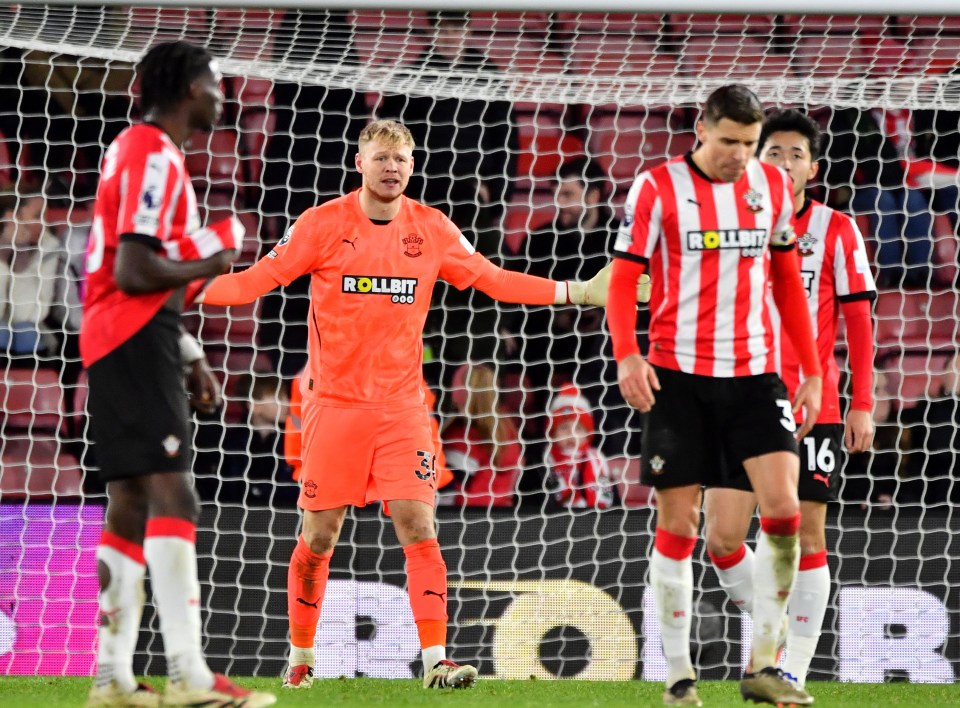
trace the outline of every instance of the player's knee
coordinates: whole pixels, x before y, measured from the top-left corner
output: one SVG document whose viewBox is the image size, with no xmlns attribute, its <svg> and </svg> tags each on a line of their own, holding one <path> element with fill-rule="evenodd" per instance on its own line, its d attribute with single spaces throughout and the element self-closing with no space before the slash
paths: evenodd
<svg viewBox="0 0 960 708">
<path fill-rule="evenodd" d="M 725 557 L 730 555 L 737 551 L 744 543 L 744 539 L 737 534 L 725 529 L 708 527 L 706 539 L 706 544 L 709 552 L 712 556 L 719 557 Z"/>
<path fill-rule="evenodd" d="M 150 517 L 171 517 L 185 520 L 195 524 L 199 521 L 200 509 L 199 499 L 195 490 L 185 474 L 170 474 L 168 475 L 155 475 L 158 483 L 152 485 L 148 490 L 148 503 Z"/>
<path fill-rule="evenodd" d="M 800 505 L 795 493 L 791 494 L 776 495 L 773 499 L 766 500 L 766 503 L 761 503 L 761 507 L 760 512 L 762 517 L 773 519 L 786 519 L 795 517 L 800 514 Z"/>
<path fill-rule="evenodd" d="M 325 525 L 309 530 L 304 528 L 301 534 L 305 543 L 314 554 L 326 554 L 333 550 L 338 539 L 339 533 L 339 529 Z"/>
<path fill-rule="evenodd" d="M 664 529 L 669 532 L 687 538 L 691 538 L 698 535 L 700 516 L 699 506 L 684 507 L 682 508 L 674 508 L 667 511 L 661 507 L 658 511 L 657 527 Z"/>
</svg>

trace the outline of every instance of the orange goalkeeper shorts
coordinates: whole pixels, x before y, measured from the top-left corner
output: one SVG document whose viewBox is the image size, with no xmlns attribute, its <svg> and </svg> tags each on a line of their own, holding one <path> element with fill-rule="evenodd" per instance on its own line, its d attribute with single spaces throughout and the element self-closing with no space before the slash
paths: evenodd
<svg viewBox="0 0 960 708">
<path fill-rule="evenodd" d="M 303 463 L 300 475 L 301 489 L 298 505 L 305 510 L 317 511 L 349 505 L 362 506 L 375 501 L 418 500 L 434 506 L 436 491 L 435 453 L 428 410 L 424 405 L 374 409 L 336 407 L 304 399 L 302 409 Z"/>
</svg>

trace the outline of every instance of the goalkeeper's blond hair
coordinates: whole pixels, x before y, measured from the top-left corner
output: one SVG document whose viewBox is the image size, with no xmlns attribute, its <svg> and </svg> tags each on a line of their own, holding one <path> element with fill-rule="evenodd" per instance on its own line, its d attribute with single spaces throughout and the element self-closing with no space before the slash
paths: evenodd
<svg viewBox="0 0 960 708">
<path fill-rule="evenodd" d="M 415 148 L 415 141 L 409 129 L 401 123 L 391 120 L 377 120 L 367 125 L 360 134 L 357 146 L 362 150 L 366 144 L 372 141 L 377 141 L 387 147 L 393 147 L 408 146 L 411 150 Z"/>
</svg>

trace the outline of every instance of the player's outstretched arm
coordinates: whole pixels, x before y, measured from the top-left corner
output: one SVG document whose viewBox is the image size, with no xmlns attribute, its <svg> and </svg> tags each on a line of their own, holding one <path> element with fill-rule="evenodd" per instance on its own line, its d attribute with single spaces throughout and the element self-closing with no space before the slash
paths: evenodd
<svg viewBox="0 0 960 708">
<path fill-rule="evenodd" d="M 492 298 L 501 302 L 532 305 L 582 305 L 605 306 L 607 302 L 607 294 L 611 269 L 611 263 L 606 266 L 588 281 L 556 281 L 518 272 L 505 270 L 485 260 L 482 270 L 472 285 Z M 649 300 L 649 277 L 638 282 L 636 289 L 636 302 L 645 302 Z"/>
<path fill-rule="evenodd" d="M 805 417 L 796 435 L 797 439 L 804 437 L 813 427 L 820 413 L 822 394 L 822 371 L 808 307 L 806 293 L 799 271 L 798 258 L 793 250 L 772 249 L 771 253 L 772 283 L 773 296 L 787 334 L 797 353 L 806 380 L 798 389 L 793 405 L 794 412 L 805 409 Z"/>
<path fill-rule="evenodd" d="M 253 301 L 275 288 L 281 284 L 267 266 L 268 261 L 264 258 L 259 261 L 249 268 L 243 271 L 222 275 L 214 279 L 194 301 L 200 303 L 223 306 L 245 304 Z"/>
</svg>

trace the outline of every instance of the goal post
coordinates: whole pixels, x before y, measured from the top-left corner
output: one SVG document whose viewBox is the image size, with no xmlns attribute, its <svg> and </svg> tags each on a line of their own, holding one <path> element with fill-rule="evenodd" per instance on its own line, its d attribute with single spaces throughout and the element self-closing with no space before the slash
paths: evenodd
<svg viewBox="0 0 960 708">
<path fill-rule="evenodd" d="M 21 3 L 0 8 L 0 205 L 4 234 L 35 224 L 19 207 L 36 194 L 43 201 L 41 247 L 0 247 L 0 279 L 40 251 L 58 256 L 26 295 L 0 297 L 0 674 L 90 675 L 94 669 L 97 616 L 95 549 L 104 509 L 84 424 L 85 379 L 75 352 L 86 244 L 102 152 L 121 129 L 138 119 L 132 66 L 149 46 L 182 38 L 211 48 L 224 72 L 225 113 L 213 133 L 193 137 L 185 152 L 202 214 L 208 222 L 235 213 L 246 226 L 240 268 L 265 255 L 302 210 L 357 187 L 352 163 L 360 128 L 375 117 L 402 118 L 418 137 L 417 178 L 407 192 L 446 211 L 483 254 L 509 267 L 559 274 L 604 257 L 634 175 L 694 147 L 698 107 L 714 88 L 734 81 L 752 87 L 765 105 L 807 110 L 824 128 L 826 150 L 812 194 L 857 218 L 877 272 L 886 273 L 877 304 L 877 439 L 874 454 L 847 462 L 841 500 L 829 509 L 827 534 L 833 590 L 812 679 L 954 683 L 960 675 L 960 441 L 957 437 L 960 298 L 957 234 L 960 134 L 960 4 L 943 0 L 918 0 L 905 15 L 902 1 L 876 0 L 865 15 L 853 2 L 784 1 L 773 15 L 761 0 L 604 1 L 584 13 L 582 1 L 465 3 L 446 36 L 429 13 L 451 6 L 429 1 L 328 2 L 323 10 L 292 0 L 270 3 L 190 1 L 148 4 Z M 490 488 L 439 495 L 439 537 L 450 573 L 451 658 L 477 664 L 486 678 L 664 679 L 665 673 L 646 565 L 654 525 L 650 491 L 638 479 L 639 420 L 619 398 L 602 312 L 499 307 L 482 296 L 438 286 L 425 333 L 425 373 L 445 425 L 466 399 L 470 365 L 492 369 L 500 408 L 519 430 L 524 460 L 505 496 Z M 204 506 L 198 537 L 207 654 L 216 670 L 265 676 L 280 675 L 286 652 L 285 577 L 299 522 L 295 485 L 284 462 L 246 437 L 253 379 L 277 373 L 287 387 L 306 359 L 307 282 L 300 280 L 248 307 L 191 309 L 185 316 L 224 387 L 226 404 L 216 416 L 196 420 L 197 484 Z M 417 669 L 419 647 L 404 589 L 403 556 L 387 518 L 371 507 L 351 512 L 335 555 L 318 637 L 318 676 L 411 677 Z M 550 401 L 570 381 L 585 395 L 595 424 L 594 444 L 608 458 L 610 509 L 563 508 L 543 464 Z M 738 678 L 750 628 L 724 597 L 701 543 L 696 550 L 693 652 L 702 678 Z M 891 184 L 837 148 L 862 121 L 905 142 L 900 153 L 878 156 L 917 196 L 887 208 L 879 197 Z M 137 651 L 137 671 L 164 672 L 161 644 L 146 630 Z M 460 450 L 447 459 L 462 474 L 478 462 Z M 903 165 L 915 157 L 937 167 L 917 177 Z M 557 190 L 569 178 L 581 185 L 571 201 Z M 33 316 L 34 339 L 16 333 Z M 148 600 L 146 626 L 158 626 Z"/>
</svg>

